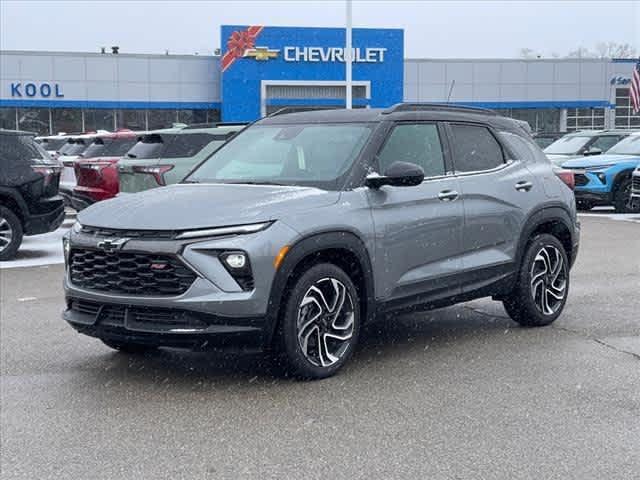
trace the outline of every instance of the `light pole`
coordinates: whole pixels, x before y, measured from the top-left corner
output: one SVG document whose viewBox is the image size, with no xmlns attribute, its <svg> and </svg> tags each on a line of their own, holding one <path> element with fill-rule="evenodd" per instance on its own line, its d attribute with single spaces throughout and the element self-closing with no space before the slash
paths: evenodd
<svg viewBox="0 0 640 480">
<path fill-rule="evenodd" d="M 352 0 L 346 0 L 346 42 L 344 59 L 345 59 L 345 76 L 346 98 L 345 96 L 346 109 L 352 109 L 352 32 Z"/>
</svg>

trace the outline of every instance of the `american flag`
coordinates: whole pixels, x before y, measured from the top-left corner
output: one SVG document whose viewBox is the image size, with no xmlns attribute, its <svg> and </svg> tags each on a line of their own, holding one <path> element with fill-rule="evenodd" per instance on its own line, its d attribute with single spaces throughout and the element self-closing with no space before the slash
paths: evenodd
<svg viewBox="0 0 640 480">
<path fill-rule="evenodd" d="M 630 93 L 629 92 L 633 113 L 636 114 L 640 112 L 640 59 L 636 64 L 633 71 L 631 80 Z"/>
</svg>

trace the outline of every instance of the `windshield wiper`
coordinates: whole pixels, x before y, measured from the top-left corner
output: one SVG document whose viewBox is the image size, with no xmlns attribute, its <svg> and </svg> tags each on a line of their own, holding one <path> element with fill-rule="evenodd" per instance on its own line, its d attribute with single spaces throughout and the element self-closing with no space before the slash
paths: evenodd
<svg viewBox="0 0 640 480">
<path fill-rule="evenodd" d="M 249 185 L 261 185 L 282 186 L 287 186 L 286 184 L 268 181 L 235 181 L 231 182 L 223 182 L 226 184 L 235 184 L 240 185 L 244 184 Z"/>
</svg>

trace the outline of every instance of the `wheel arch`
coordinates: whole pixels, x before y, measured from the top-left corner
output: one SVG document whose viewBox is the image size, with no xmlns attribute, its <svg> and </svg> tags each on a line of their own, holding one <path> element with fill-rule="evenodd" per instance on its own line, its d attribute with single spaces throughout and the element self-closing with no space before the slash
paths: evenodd
<svg viewBox="0 0 640 480">
<path fill-rule="evenodd" d="M 364 242 L 355 233 L 348 231 L 330 231 L 311 235 L 298 240 L 288 251 L 273 280 L 268 302 L 265 343 L 267 347 L 271 346 L 278 324 L 286 293 L 300 273 L 311 265 L 324 262 L 336 264 L 350 277 L 358 289 L 360 300 L 360 307 L 365 321 L 373 317 L 375 313 L 374 279 L 371 258 Z"/>
<path fill-rule="evenodd" d="M 0 205 L 4 206 L 9 209 L 19 218 L 23 225 L 28 211 L 25 203 L 23 199 L 12 189 L 8 188 L 0 187 Z"/>
<path fill-rule="evenodd" d="M 574 222 L 570 213 L 565 207 L 559 206 L 553 206 L 551 207 L 544 207 L 532 213 L 527 220 L 518 245 L 518 249 L 516 257 L 519 271 L 527 247 L 532 238 L 538 234 L 547 233 L 556 237 L 563 245 L 571 264 L 575 259 L 575 254 L 574 250 L 577 249 L 577 240 L 574 231 Z"/>
<path fill-rule="evenodd" d="M 638 166 L 636 165 L 627 166 L 622 169 L 616 173 L 613 179 L 611 192 L 612 196 L 615 196 L 622 182 L 626 180 L 631 178 L 634 170 Z"/>
</svg>

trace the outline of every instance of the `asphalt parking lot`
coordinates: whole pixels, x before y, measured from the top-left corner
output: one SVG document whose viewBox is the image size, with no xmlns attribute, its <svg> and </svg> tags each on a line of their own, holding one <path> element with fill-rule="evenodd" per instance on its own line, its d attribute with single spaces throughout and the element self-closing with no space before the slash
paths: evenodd
<svg viewBox="0 0 640 480">
<path fill-rule="evenodd" d="M 240 357 L 165 350 L 142 358 L 115 353 L 95 340 L 78 335 L 59 318 L 63 305 L 61 282 L 63 267 L 38 243 L 26 244 L 28 263 L 0 269 L 0 391 L 1 475 L 3 479 L 78 479 L 361 478 L 632 479 L 640 477 L 640 221 L 595 213 L 581 216 L 583 227 L 581 251 L 572 275 L 571 295 L 563 316 L 550 328 L 524 329 L 509 320 L 499 304 L 483 300 L 431 312 L 416 314 L 369 326 L 355 358 L 335 377 L 319 382 L 304 383 L 277 377 L 262 356 Z"/>
</svg>

